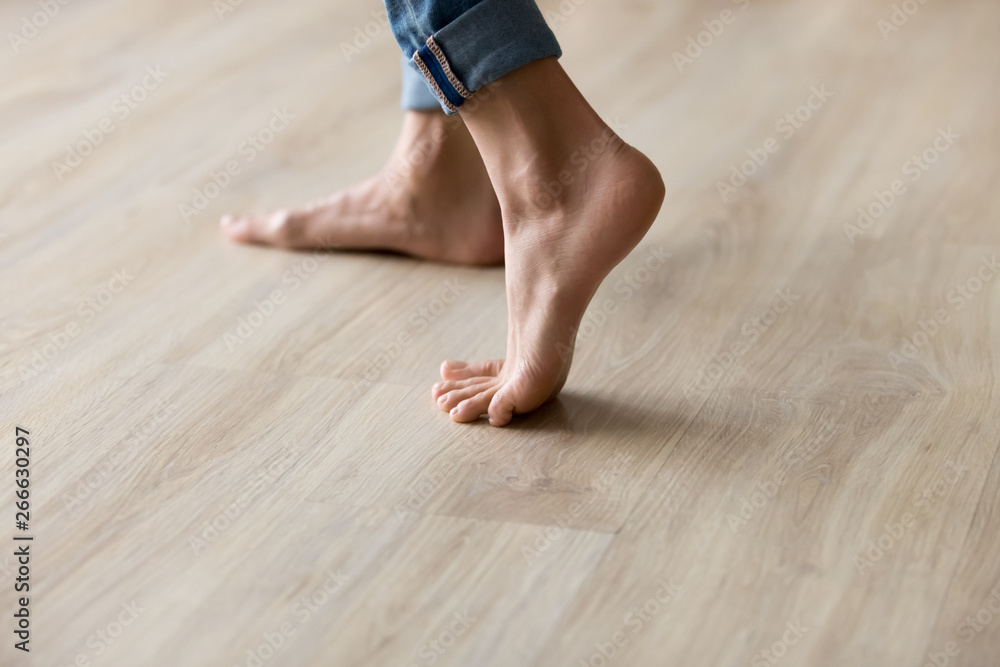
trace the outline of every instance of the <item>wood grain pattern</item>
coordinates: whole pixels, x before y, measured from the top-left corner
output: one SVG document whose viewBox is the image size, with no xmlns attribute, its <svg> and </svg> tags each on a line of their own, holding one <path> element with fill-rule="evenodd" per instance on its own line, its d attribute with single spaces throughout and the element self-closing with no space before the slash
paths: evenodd
<svg viewBox="0 0 1000 667">
<path fill-rule="evenodd" d="M 999 291 L 993 266 L 1000 244 L 997 4 L 988 0 L 925 4 L 883 36 L 893 3 L 721 2 L 540 3 L 564 47 L 564 64 L 597 109 L 657 163 L 668 186 L 667 204 L 648 235 L 602 286 L 585 320 L 572 373 L 562 398 L 505 429 L 453 425 L 428 396 L 441 358 L 494 358 L 503 353 L 506 316 L 502 270 L 447 267 L 390 255 L 285 253 L 224 243 L 214 221 L 226 210 L 278 206 L 318 197 L 378 168 L 399 124 L 397 47 L 384 27 L 348 59 L 340 49 L 382 9 L 378 2 L 241 3 L 220 16 L 210 2 L 101 1 L 66 5 L 31 37 L 0 56 L 0 198 L 2 505 L 13 522 L 14 425 L 32 430 L 32 653 L 13 650 L 5 611 L 0 662 L 5 665 L 651 665 L 997 665 L 1000 593 Z M 180 210 L 231 159 L 241 171 L 188 221 Z M 239 146 L 277 111 L 291 115 L 286 127 L 249 160 Z M 69 171 L 53 165 L 107 118 L 115 127 Z M 38 5 L 21 2 L 0 5 L 0 25 L 19 34 Z M 282 302 L 243 340 L 236 330 L 276 290 Z M 14 559 L 5 545 L 0 560 L 3 609 L 13 607 Z M 121 102 L 151 69 L 164 72 L 123 114 Z M 707 21 L 722 32 L 689 51 Z M 732 171 L 757 156 L 744 183 Z M 858 228 L 859 206 L 877 213 Z M 455 298 L 423 315 L 449 289 Z"/>
</svg>

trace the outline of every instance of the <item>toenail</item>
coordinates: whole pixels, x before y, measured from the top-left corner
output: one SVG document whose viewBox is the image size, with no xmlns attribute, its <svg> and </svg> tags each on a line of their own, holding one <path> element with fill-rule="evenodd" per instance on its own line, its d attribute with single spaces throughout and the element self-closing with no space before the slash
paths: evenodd
<svg viewBox="0 0 1000 667">
<path fill-rule="evenodd" d="M 247 225 L 245 219 L 229 217 L 224 220 L 223 225 L 229 232 L 238 234 L 246 231 Z"/>
</svg>

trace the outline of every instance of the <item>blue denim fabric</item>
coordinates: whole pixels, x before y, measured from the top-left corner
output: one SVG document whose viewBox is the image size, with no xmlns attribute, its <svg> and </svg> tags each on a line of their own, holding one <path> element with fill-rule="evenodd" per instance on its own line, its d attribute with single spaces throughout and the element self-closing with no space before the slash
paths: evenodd
<svg viewBox="0 0 1000 667">
<path fill-rule="evenodd" d="M 452 114 L 477 90 L 515 69 L 540 58 L 562 55 L 556 39 L 533 0 L 385 0 L 392 31 L 410 65 L 424 78 L 446 112 Z"/>
<path fill-rule="evenodd" d="M 411 66 L 408 58 L 401 56 L 402 64 L 401 108 L 411 110 L 418 110 L 437 109 L 441 108 L 441 103 L 424 78 L 415 67 Z"/>
</svg>

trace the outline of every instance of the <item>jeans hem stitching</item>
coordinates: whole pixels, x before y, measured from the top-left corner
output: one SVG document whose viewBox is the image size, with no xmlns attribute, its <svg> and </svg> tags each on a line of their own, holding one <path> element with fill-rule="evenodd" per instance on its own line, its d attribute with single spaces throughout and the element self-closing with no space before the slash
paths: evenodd
<svg viewBox="0 0 1000 667">
<path fill-rule="evenodd" d="M 423 61 L 418 52 L 414 52 L 412 60 L 418 68 L 435 94 L 446 108 L 453 113 L 458 111 L 458 107 L 449 101 L 444 92 L 440 87 Z"/>
<path fill-rule="evenodd" d="M 429 36 L 426 42 L 429 49 L 439 63 L 449 82 L 460 96 L 467 99 L 472 95 L 468 90 L 453 72 L 439 45 L 436 42 L 433 36 Z"/>
</svg>

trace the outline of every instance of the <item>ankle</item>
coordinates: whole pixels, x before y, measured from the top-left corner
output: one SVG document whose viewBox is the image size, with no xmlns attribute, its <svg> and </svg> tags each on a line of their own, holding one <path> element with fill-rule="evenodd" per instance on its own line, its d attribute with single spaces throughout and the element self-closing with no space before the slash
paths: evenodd
<svg viewBox="0 0 1000 667">
<path fill-rule="evenodd" d="M 586 183 L 596 168 L 624 149 L 626 145 L 598 115 L 574 85 L 555 58 L 546 58 L 528 64 L 509 73 L 498 81 L 502 84 L 461 115 L 480 149 L 505 210 L 524 213 L 541 213 L 571 205 L 582 197 L 586 190 Z"/>
<path fill-rule="evenodd" d="M 496 188 L 506 209 L 514 218 L 537 218 L 563 214 L 578 208 L 588 197 L 600 192 L 593 185 L 610 179 L 619 180 L 619 172 L 630 160 L 633 149 L 608 127 L 604 126 L 599 131 L 577 138 L 571 147 L 554 150 L 538 149 L 528 152 L 520 169 L 509 169 L 505 172 L 512 175 Z"/>
<path fill-rule="evenodd" d="M 419 187 L 430 181 L 443 181 L 483 171 L 482 161 L 476 146 L 460 118 L 456 116 L 449 117 L 438 111 L 411 111 L 406 112 L 402 131 L 396 147 L 382 171 L 383 179 L 396 186 Z"/>
</svg>

